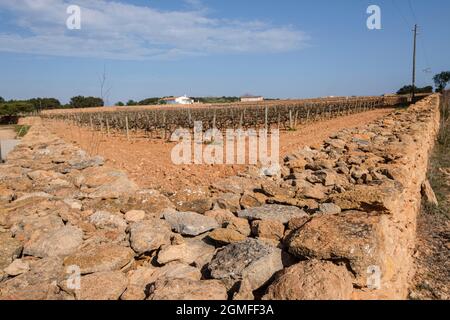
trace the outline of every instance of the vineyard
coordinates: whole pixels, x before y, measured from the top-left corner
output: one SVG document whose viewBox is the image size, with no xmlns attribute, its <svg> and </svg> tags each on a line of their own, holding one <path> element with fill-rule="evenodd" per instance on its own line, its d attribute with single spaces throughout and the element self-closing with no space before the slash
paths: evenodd
<svg viewBox="0 0 450 320">
<path fill-rule="evenodd" d="M 405 104 L 409 101 L 406 96 L 393 96 L 391 97 L 374 97 L 340 98 L 300 100 L 268 101 L 257 103 L 238 103 L 215 105 L 202 105 L 187 107 L 143 107 L 107 108 L 56 110 L 45 112 L 40 116 L 46 119 L 62 121 L 108 133 L 115 132 L 125 132 L 128 136 L 130 131 L 142 131 L 152 134 L 156 132 L 167 138 L 176 128 L 193 128 L 196 121 L 201 121 L 204 130 L 215 128 L 220 130 L 241 128 L 245 129 L 252 128 L 256 129 L 276 127 L 286 130 L 295 128 L 298 124 L 362 112 L 378 108 L 389 107 Z"/>
</svg>

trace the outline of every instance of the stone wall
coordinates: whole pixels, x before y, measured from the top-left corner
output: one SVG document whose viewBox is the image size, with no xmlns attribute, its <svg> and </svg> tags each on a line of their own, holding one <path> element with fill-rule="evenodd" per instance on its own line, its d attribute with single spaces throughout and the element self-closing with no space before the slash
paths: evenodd
<svg viewBox="0 0 450 320">
<path fill-rule="evenodd" d="M 406 110 L 400 110 L 361 129 L 344 130 L 332 136 L 319 148 L 299 150 L 286 158 L 280 177 L 261 177 L 258 170 L 251 168 L 244 174 L 219 181 L 212 185 L 164 195 L 154 190 L 142 190 L 122 172 L 105 166 L 102 158 L 89 156 L 83 151 L 59 139 L 37 122 L 0 168 L 0 299 L 261 299 L 406 299 L 408 283 L 413 271 L 411 259 L 415 235 L 415 220 L 421 201 L 420 191 L 426 175 L 428 159 L 439 124 L 439 95 L 432 95 Z M 372 271 L 381 271 L 381 288 L 373 288 L 377 283 Z"/>
</svg>

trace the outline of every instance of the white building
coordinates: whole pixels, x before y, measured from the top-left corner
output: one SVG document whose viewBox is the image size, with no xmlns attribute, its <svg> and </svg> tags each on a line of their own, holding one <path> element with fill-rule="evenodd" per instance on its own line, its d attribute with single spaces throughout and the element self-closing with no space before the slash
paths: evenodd
<svg viewBox="0 0 450 320">
<path fill-rule="evenodd" d="M 193 104 L 194 102 L 194 100 L 184 95 L 185 96 L 177 97 L 173 97 L 161 99 L 164 101 L 168 104 L 179 104 L 186 105 Z"/>
<path fill-rule="evenodd" d="M 256 96 L 246 95 L 241 97 L 241 102 L 257 102 L 264 101 L 264 97 L 260 96 Z"/>
</svg>

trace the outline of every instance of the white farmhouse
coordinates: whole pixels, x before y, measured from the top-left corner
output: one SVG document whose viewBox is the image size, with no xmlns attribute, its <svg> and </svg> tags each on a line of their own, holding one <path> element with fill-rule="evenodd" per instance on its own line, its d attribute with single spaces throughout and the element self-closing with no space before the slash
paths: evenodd
<svg viewBox="0 0 450 320">
<path fill-rule="evenodd" d="M 241 97 L 241 102 L 257 102 L 264 101 L 264 97 L 260 96 L 245 95 Z"/>
<path fill-rule="evenodd" d="M 173 97 L 161 99 L 167 103 L 165 104 L 179 104 L 186 105 L 193 104 L 194 102 L 194 100 L 184 95 L 185 96 L 177 97 Z"/>
</svg>

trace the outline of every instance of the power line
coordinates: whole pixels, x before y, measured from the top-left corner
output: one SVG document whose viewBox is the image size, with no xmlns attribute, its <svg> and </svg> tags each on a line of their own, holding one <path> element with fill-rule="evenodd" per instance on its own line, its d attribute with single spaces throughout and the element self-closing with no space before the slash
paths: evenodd
<svg viewBox="0 0 450 320">
<path fill-rule="evenodd" d="M 409 29 L 411 25 L 411 24 L 406 18 L 402 11 L 398 5 L 395 1 L 396 0 L 391 0 L 393 5 L 397 10 L 403 21 L 408 28 Z"/>
<path fill-rule="evenodd" d="M 417 14 L 416 16 L 415 11 L 412 4 L 411 0 L 408 0 L 409 7 L 412 14 L 413 18 L 416 23 L 418 23 Z"/>
</svg>

